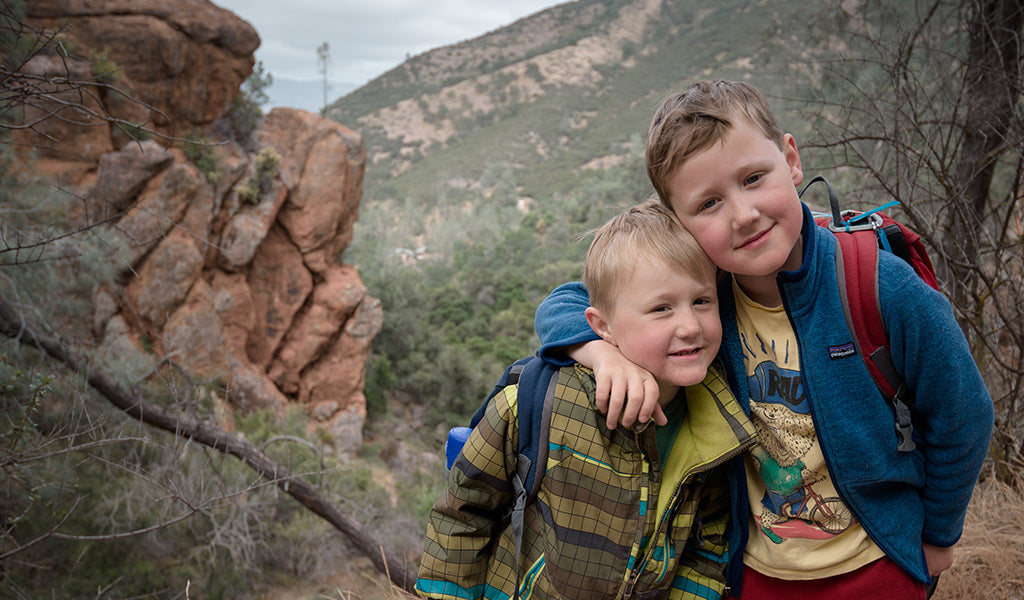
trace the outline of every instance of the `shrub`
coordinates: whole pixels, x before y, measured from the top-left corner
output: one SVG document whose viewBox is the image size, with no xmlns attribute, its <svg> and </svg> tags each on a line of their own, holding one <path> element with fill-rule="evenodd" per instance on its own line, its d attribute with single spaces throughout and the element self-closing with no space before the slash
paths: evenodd
<svg viewBox="0 0 1024 600">
<path fill-rule="evenodd" d="M 253 72 L 243 83 L 241 89 L 233 100 L 231 109 L 225 118 L 228 126 L 230 136 L 245 148 L 249 150 L 253 149 L 253 133 L 259 125 L 263 117 L 262 106 L 269 102 L 269 97 L 265 91 L 273 85 L 273 76 L 265 70 L 262 61 L 256 64 Z"/>
<path fill-rule="evenodd" d="M 249 204 L 258 204 L 263 195 L 270 191 L 274 179 L 280 171 L 281 157 L 278 151 L 273 146 L 267 146 L 260 151 L 254 161 L 254 176 L 235 187 L 235 193 L 240 201 Z"/>
<path fill-rule="evenodd" d="M 121 67 L 109 58 L 109 49 L 104 49 L 101 51 L 90 50 L 88 57 L 92 67 L 93 75 L 97 82 L 104 84 L 114 84 L 120 77 Z"/>
<path fill-rule="evenodd" d="M 209 183 L 215 186 L 219 183 L 221 176 L 217 162 L 216 154 L 213 143 L 207 140 L 200 131 L 194 130 L 189 136 L 189 140 L 182 143 L 181 147 L 185 155 L 204 176 Z"/>
</svg>

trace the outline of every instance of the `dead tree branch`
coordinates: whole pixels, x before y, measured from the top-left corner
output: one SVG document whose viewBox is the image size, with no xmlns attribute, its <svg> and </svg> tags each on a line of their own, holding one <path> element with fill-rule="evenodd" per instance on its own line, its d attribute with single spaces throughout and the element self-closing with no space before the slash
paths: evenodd
<svg viewBox="0 0 1024 600">
<path fill-rule="evenodd" d="M 399 588 L 411 592 L 415 579 L 414 573 L 397 557 L 391 553 L 353 517 L 340 509 L 320 491 L 269 457 L 251 442 L 217 427 L 192 418 L 176 415 L 148 402 L 137 393 L 124 388 L 107 373 L 95 367 L 82 357 L 71 351 L 57 339 L 38 332 L 21 318 L 11 305 L 0 297 L 0 333 L 26 346 L 39 349 L 77 373 L 85 377 L 89 384 L 113 405 L 134 419 L 240 459 L 245 464 L 351 539 L 359 550 Z"/>
</svg>

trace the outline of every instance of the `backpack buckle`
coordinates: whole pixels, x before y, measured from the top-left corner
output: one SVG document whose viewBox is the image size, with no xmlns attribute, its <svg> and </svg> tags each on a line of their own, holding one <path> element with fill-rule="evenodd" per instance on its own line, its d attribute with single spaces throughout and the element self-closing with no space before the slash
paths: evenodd
<svg viewBox="0 0 1024 600">
<path fill-rule="evenodd" d="M 847 210 L 840 213 L 838 223 L 835 216 L 828 222 L 828 228 L 833 232 L 840 233 L 867 230 L 878 230 L 883 227 L 883 221 L 881 216 L 877 213 L 861 213 L 851 210 Z"/>
<path fill-rule="evenodd" d="M 904 400 L 903 395 L 906 389 L 905 384 L 901 383 L 898 388 L 895 395 L 890 400 L 895 416 L 895 426 L 897 437 L 899 442 L 897 448 L 898 452 L 910 452 L 916 449 L 916 445 L 913 439 L 913 416 L 910 408 Z"/>
</svg>

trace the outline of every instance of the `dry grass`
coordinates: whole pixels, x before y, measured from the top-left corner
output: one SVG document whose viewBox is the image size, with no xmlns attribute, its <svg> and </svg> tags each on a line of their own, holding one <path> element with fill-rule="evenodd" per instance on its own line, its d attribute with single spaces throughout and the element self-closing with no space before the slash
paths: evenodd
<svg viewBox="0 0 1024 600">
<path fill-rule="evenodd" d="M 1024 492 L 990 478 L 976 488 L 966 519 L 964 534 L 956 549 L 954 566 L 941 577 L 934 600 L 958 600 L 968 598 L 984 598 L 1004 600 L 1024 600 Z"/>
</svg>

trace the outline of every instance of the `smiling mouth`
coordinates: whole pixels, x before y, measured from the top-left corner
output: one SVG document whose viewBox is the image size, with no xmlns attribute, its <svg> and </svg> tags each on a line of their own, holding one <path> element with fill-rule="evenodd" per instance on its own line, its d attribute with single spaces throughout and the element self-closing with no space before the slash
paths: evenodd
<svg viewBox="0 0 1024 600">
<path fill-rule="evenodd" d="M 743 243 L 739 245 L 737 249 L 747 249 L 758 246 L 762 241 L 766 239 L 772 228 L 768 228 L 743 242 Z"/>
<path fill-rule="evenodd" d="M 683 356 L 681 357 L 692 356 L 698 354 L 702 349 L 700 348 L 696 348 L 689 350 L 684 350 L 671 353 L 670 356 Z"/>
</svg>

